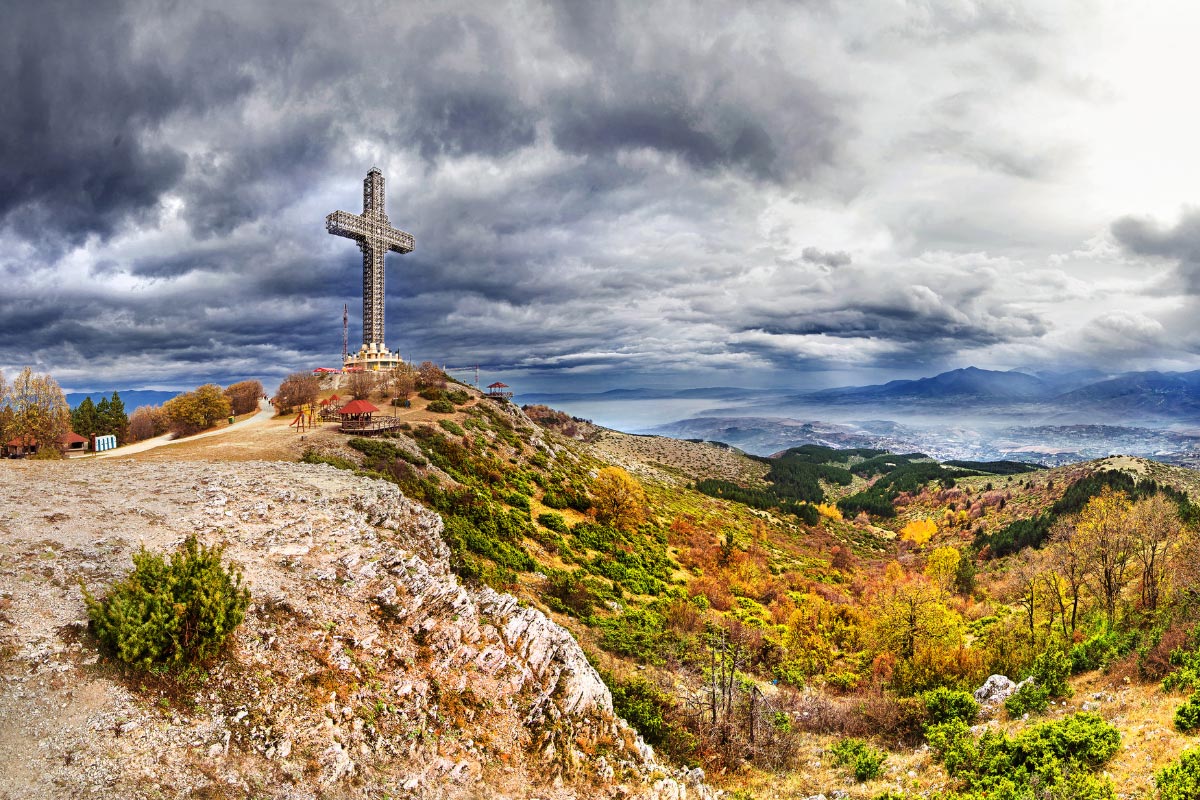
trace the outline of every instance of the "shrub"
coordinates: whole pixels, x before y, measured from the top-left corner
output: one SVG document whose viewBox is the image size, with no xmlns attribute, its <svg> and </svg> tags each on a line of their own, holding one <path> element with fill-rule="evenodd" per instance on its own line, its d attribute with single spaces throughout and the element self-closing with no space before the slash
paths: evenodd
<svg viewBox="0 0 1200 800">
<path fill-rule="evenodd" d="M 663 616 L 648 608 L 627 608 L 624 612 L 616 616 L 597 621 L 597 626 L 601 631 L 599 642 L 600 646 L 613 653 L 661 665 L 670 640 L 666 627 L 666 621 Z"/>
<path fill-rule="evenodd" d="M 465 436 L 465 432 L 461 426 L 451 420 L 438 420 L 438 423 L 441 428 L 454 435 L 459 436 Z"/>
<path fill-rule="evenodd" d="M 157 665 L 172 667 L 202 661 L 216 654 L 232 632 L 243 620 L 251 593 L 242 586 L 241 572 L 225 570 L 221 563 L 224 546 L 205 547 L 190 535 L 182 548 L 167 559 L 142 548 L 133 555 L 134 570 L 112 586 L 104 599 L 97 600 L 81 585 L 92 631 L 103 646 L 124 663 L 144 669 Z"/>
<path fill-rule="evenodd" d="M 1040 714 L 1048 708 L 1049 691 L 1034 680 L 1025 683 L 1014 693 L 1004 701 L 1004 706 L 1010 717 L 1016 719 L 1022 717 L 1027 713 Z"/>
<path fill-rule="evenodd" d="M 530 501 L 528 497 L 516 491 L 505 492 L 502 497 L 503 502 L 513 507 L 527 512 L 530 511 Z"/>
<path fill-rule="evenodd" d="M 979 704 L 970 693 L 945 687 L 939 687 L 922 694 L 930 726 L 958 720 L 969 724 L 974 721 L 980 710 Z"/>
<path fill-rule="evenodd" d="M 460 405 L 469 402 L 470 396 L 464 389 L 454 389 L 452 390 L 445 390 L 443 393 L 443 397 L 452 403 Z"/>
<path fill-rule="evenodd" d="M 1064 652 L 1055 649 L 1046 651 L 1036 657 L 1032 665 L 1030 673 L 1040 687 L 1045 689 L 1049 697 L 1059 698 L 1070 697 L 1073 692 L 1067 681 L 1072 669 L 1072 662 Z"/>
<path fill-rule="evenodd" d="M 664 720 L 664 711 L 670 711 L 674 704 L 671 696 L 646 679 L 637 674 L 624 681 L 610 681 L 614 712 L 635 728 L 649 744 L 656 746 L 662 744 L 665 725 Z"/>
<path fill-rule="evenodd" d="M 1200 727 L 1200 693 L 1193 693 L 1176 711 L 1174 718 L 1174 725 L 1178 731 L 1188 733 Z"/>
<path fill-rule="evenodd" d="M 1131 636 L 1112 631 L 1095 635 L 1072 647 L 1068 655 L 1071 663 L 1072 674 L 1098 669 L 1106 669 L 1110 664 L 1130 651 L 1132 642 Z"/>
<path fill-rule="evenodd" d="M 437 413 L 455 413 L 455 406 L 447 400 L 442 399 L 438 399 L 430 402 L 427 407 L 427 410 Z"/>
<path fill-rule="evenodd" d="M 555 571 L 549 577 L 546 593 L 546 602 L 553 610 L 583 619 L 591 616 L 594 604 L 598 598 L 586 580 L 579 573 L 563 571 Z"/>
<path fill-rule="evenodd" d="M 847 738 L 840 741 L 830 748 L 832 759 L 836 766 L 848 767 L 857 781 L 863 782 L 877 778 L 881 773 L 886 754 L 872 747 L 862 740 L 853 738 Z"/>
<path fill-rule="evenodd" d="M 564 518 L 559 514 L 551 512 L 545 512 L 538 515 L 537 522 L 545 528 L 561 533 L 567 533 L 569 529 Z"/>
<path fill-rule="evenodd" d="M 1168 661 L 1173 670 L 1162 679 L 1162 686 L 1165 691 L 1170 691 L 1178 689 L 1200 689 L 1200 650 L 1195 645 L 1196 634 L 1192 632 L 1187 645 L 1173 649 L 1169 656 Z"/>
<path fill-rule="evenodd" d="M 957 721 L 931 727 L 927 735 L 931 748 L 944 765 L 948 774 L 970 792 L 977 792 L 979 797 L 1015 799 L 1034 796 L 1031 791 L 1037 786 L 1039 796 L 1088 800 L 1110 800 L 1115 797 L 1111 782 L 1091 774 L 1111 758 L 1119 748 L 1120 736 L 1116 729 L 1094 713 L 1081 713 L 1055 721 L 1033 726 L 1011 739 L 1003 733 L 986 732 L 979 738 L 973 737 L 965 723 Z"/>
<path fill-rule="evenodd" d="M 1155 775 L 1155 783 L 1158 790 L 1159 800 L 1193 800 L 1200 795 L 1200 750 L 1188 750 L 1181 755 L 1178 761 L 1168 765 Z"/>
</svg>

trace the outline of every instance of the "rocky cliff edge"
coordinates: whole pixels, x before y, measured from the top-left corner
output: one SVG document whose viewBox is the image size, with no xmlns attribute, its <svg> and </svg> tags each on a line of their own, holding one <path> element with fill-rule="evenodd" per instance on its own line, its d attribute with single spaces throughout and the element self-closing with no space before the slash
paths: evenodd
<svg viewBox="0 0 1200 800">
<path fill-rule="evenodd" d="M 439 517 L 401 495 L 395 486 L 322 466 L 265 462 L 195 463 L 112 461 L 105 463 L 7 463 L 0 469 L 0 798 L 63 796 L 339 798 L 575 797 L 714 798 L 698 771 L 671 773 L 627 724 L 613 716 L 610 693 L 569 633 L 538 612 L 492 590 L 465 587 L 451 574 Z M 227 657 L 202 676 L 180 683 L 122 673 L 94 650 L 77 581 L 98 592 L 131 568 L 130 554 L 143 544 L 151 550 L 172 550 L 188 535 L 227 546 L 226 558 L 239 564 L 253 593 L 252 605 Z"/>
</svg>

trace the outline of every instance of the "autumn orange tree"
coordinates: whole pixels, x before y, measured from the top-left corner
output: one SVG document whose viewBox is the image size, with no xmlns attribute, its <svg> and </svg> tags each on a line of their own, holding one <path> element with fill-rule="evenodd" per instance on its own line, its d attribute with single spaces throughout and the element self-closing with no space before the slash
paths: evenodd
<svg viewBox="0 0 1200 800">
<path fill-rule="evenodd" d="M 207 384 L 199 387 L 194 391 L 181 394 L 163 404 L 163 414 L 171 431 L 179 435 L 187 435 L 213 427 L 217 421 L 231 414 L 231 404 L 220 387 L 214 384 Z"/>
<path fill-rule="evenodd" d="M 633 530 L 644 520 L 646 511 L 646 497 L 641 485 L 626 472 L 618 467 L 605 467 L 598 472 L 590 487 L 592 499 L 592 512 L 597 521 L 621 530 Z"/>
</svg>

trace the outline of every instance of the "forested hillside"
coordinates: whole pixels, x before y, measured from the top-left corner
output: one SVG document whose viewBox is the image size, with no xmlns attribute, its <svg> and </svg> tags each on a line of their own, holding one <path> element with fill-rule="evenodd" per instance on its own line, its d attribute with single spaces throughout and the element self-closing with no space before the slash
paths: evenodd
<svg viewBox="0 0 1200 800">
<path fill-rule="evenodd" d="M 1198 726 L 1181 693 L 1200 686 L 1196 602 L 1196 475 L 1185 470 L 1134 459 L 1111 459 L 1049 470 L 1013 462 L 936 462 L 921 455 L 804 446 L 768 459 L 752 460 L 720 444 L 617 435 L 540 406 L 521 410 L 471 396 L 437 425 L 414 426 L 390 439 L 349 441 L 349 450 L 312 452 L 306 458 L 386 478 L 443 514 L 456 568 L 463 579 L 490 584 L 540 606 L 575 633 L 613 689 L 617 708 L 658 750 L 680 763 L 703 766 L 716 783 L 750 796 L 772 796 L 778 780 L 802 795 L 841 789 L 856 797 L 940 796 L 946 798 L 1105 797 L 1153 790 L 1153 774 L 1179 758 L 1182 747 L 1155 750 L 1137 770 L 1121 773 L 1123 739 L 1097 701 L 1072 696 L 1073 685 L 1132 687 L 1151 694 L 1170 689 L 1159 704 L 1182 707 L 1179 731 Z M 993 674 L 1024 682 L 1016 693 L 981 710 L 971 694 Z"/>
</svg>

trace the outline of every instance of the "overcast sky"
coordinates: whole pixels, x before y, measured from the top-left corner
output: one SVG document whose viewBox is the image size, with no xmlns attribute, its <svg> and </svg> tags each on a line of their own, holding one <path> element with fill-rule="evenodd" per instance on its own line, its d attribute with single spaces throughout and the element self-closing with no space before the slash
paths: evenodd
<svg viewBox="0 0 1200 800">
<path fill-rule="evenodd" d="M 385 172 L 391 222 L 417 237 L 415 253 L 387 256 L 387 342 L 407 359 L 482 367 L 522 389 L 581 391 L 621 385 L 772 385 L 802 387 L 916 376 L 967 365 L 994 368 L 1194 369 L 1200 366 L 1200 118 L 1195 99 L 1200 9 L 1192 2 L 802 2 L 696 3 L 82 2 L 0 2 L 0 368 L 10 375 L 25 364 L 53 373 L 68 389 L 177 388 L 338 365 L 343 303 L 349 303 L 351 347 L 361 340 L 361 256 L 352 242 L 325 234 L 323 216 L 336 209 L 361 211 L 361 181 L 372 165 Z"/>
</svg>

